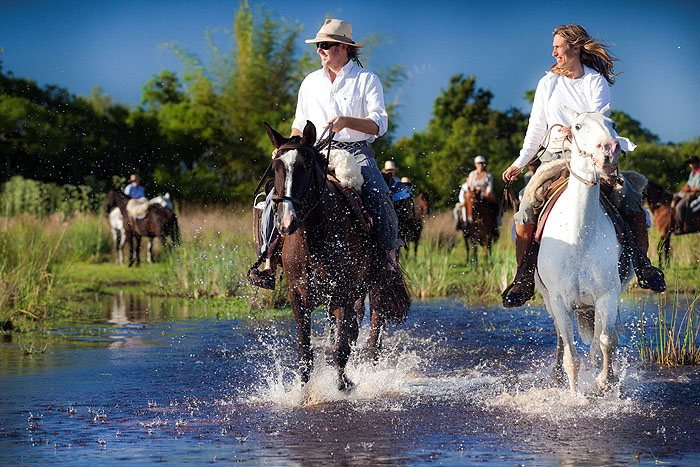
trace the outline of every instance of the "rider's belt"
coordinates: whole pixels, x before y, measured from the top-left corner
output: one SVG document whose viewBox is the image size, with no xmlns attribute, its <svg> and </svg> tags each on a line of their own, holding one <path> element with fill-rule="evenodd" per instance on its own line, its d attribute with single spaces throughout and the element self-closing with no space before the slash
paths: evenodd
<svg viewBox="0 0 700 467">
<path fill-rule="evenodd" d="M 367 141 L 342 142 L 338 141 L 332 141 L 331 146 L 334 149 L 345 149 L 345 150 L 358 148 L 367 146 L 368 145 Z"/>
</svg>

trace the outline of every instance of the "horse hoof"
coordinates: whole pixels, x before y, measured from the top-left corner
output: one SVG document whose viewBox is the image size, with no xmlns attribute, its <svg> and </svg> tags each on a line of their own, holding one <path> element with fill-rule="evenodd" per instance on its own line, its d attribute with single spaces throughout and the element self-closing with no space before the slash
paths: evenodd
<svg viewBox="0 0 700 467">
<path fill-rule="evenodd" d="M 338 387 L 339 391 L 341 391 L 347 393 L 353 390 L 355 385 L 347 376 L 343 374 L 343 375 L 339 377 Z"/>
</svg>

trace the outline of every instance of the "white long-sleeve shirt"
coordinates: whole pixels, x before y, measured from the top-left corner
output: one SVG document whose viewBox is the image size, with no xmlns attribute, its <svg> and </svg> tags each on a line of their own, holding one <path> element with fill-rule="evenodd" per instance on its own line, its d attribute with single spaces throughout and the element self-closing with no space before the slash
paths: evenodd
<svg viewBox="0 0 700 467">
<path fill-rule="evenodd" d="M 578 112 L 599 112 L 610 102 L 610 92 L 609 85 L 603 75 L 583 64 L 584 75 L 577 79 L 570 79 L 563 75 L 549 72 L 539 81 L 536 91 L 526 134 L 523 146 L 518 157 L 512 165 L 522 169 L 536 152 L 549 127 L 555 124 L 559 124 L 567 126 L 571 124 L 561 108 L 562 104 Z M 563 136 L 558 128 L 552 131 L 547 148 L 550 152 L 561 151 Z"/>
<path fill-rule="evenodd" d="M 303 81 L 299 90 L 295 118 L 291 127 L 303 131 L 307 120 L 311 121 L 316 127 L 318 138 L 329 121 L 336 116 L 347 116 L 361 118 L 369 118 L 377 124 L 379 130 L 377 135 L 368 134 L 346 128 L 335 134 L 334 140 L 345 142 L 365 141 L 371 142 L 386 132 L 388 127 L 388 116 L 385 106 L 382 86 L 378 77 L 373 73 L 349 61 L 341 70 L 331 84 L 329 72 L 324 68 L 310 73 Z"/>
</svg>

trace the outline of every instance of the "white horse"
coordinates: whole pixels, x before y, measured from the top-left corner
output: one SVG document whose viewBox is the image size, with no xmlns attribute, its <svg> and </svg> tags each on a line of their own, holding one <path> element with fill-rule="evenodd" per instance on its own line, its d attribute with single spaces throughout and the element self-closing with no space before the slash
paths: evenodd
<svg viewBox="0 0 700 467">
<path fill-rule="evenodd" d="M 120 212 L 119 208 L 114 208 L 109 214 L 109 223 L 115 250 L 116 250 L 116 264 L 123 264 L 123 249 L 126 239 L 123 221 L 123 217 Z M 148 204 L 158 204 L 172 211 L 173 209 L 173 204 L 168 192 L 150 200 Z M 147 262 L 152 263 L 152 250 L 154 238 L 148 237 L 149 244 L 147 250 Z"/>
<path fill-rule="evenodd" d="M 123 264 L 123 249 L 126 239 L 122 216 L 119 208 L 114 208 L 109 214 L 109 223 L 113 241 L 116 252 L 116 264 Z"/>
<path fill-rule="evenodd" d="M 622 282 L 617 268 L 622 252 L 612 221 L 605 213 L 600 202 L 600 176 L 606 177 L 615 171 L 621 150 L 620 139 L 614 130 L 614 122 L 603 114 L 609 114 L 609 105 L 600 112 L 577 113 L 569 108 L 563 108 L 572 123 L 573 138 L 570 164 L 571 176 L 566 190 L 555 204 L 544 227 L 538 259 L 536 285 L 543 296 L 548 313 L 553 317 L 558 337 L 557 355 L 553 376 L 558 382 L 562 380 L 562 360 L 572 394 L 577 393 L 577 381 L 580 359 L 574 346 L 573 314 L 576 310 L 579 332 L 584 342 L 592 340 L 590 350 L 591 360 L 602 367 L 597 379 L 598 387 L 603 391 L 616 381 L 612 365 L 612 354 L 618 342 L 616 328 L 619 298 L 633 275 L 632 265 Z"/>
</svg>

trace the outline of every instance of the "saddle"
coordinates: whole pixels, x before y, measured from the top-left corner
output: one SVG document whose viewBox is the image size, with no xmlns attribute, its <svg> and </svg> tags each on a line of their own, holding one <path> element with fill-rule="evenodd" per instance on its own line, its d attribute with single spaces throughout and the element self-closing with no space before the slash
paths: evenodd
<svg viewBox="0 0 700 467">
<path fill-rule="evenodd" d="M 331 186 L 344 198 L 351 210 L 356 220 L 360 222 L 361 227 L 367 232 L 371 231 L 373 226 L 373 221 L 368 211 L 366 210 L 359 194 L 355 189 L 348 186 L 343 186 L 339 180 L 332 174 L 328 174 L 327 179 L 331 182 Z"/>
<path fill-rule="evenodd" d="M 632 248 L 633 239 L 625 233 L 627 229 L 625 222 L 619 211 L 623 196 L 622 187 L 626 182 L 634 192 L 641 193 L 647 182 L 646 178 L 637 172 L 629 171 L 620 171 L 618 178 L 610 180 L 601 180 L 601 191 L 600 202 L 607 216 L 611 219 L 619 242 L 623 246 L 622 255 L 619 260 L 619 274 L 621 281 L 627 276 L 633 253 Z M 540 243 L 543 230 L 553 206 L 567 187 L 570 174 L 563 159 L 545 164 L 533 177 L 525 190 L 525 196 L 535 207 L 534 211 L 538 218 L 534 241 Z"/>
</svg>

